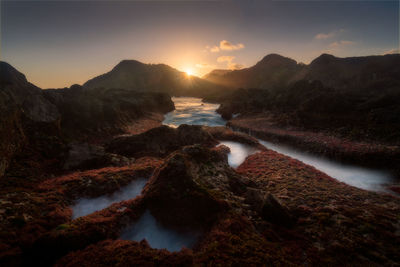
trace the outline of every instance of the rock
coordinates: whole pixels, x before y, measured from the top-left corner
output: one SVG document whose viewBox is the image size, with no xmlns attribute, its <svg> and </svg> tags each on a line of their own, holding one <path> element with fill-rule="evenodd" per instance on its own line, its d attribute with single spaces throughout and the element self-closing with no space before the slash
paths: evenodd
<svg viewBox="0 0 400 267">
<path fill-rule="evenodd" d="M 43 136 L 51 128 L 58 130 L 58 122 L 60 115 L 56 107 L 44 97 L 41 89 L 28 82 L 23 74 L 19 72 L 10 65 L 4 62 L 0 62 L 0 155 L 0 177 L 2 176 L 9 165 L 10 159 L 26 145 L 30 136 L 35 135 Z"/>
<path fill-rule="evenodd" d="M 259 143 L 257 139 L 247 134 L 239 132 L 236 132 L 229 128 L 224 126 L 219 126 L 213 127 L 207 126 L 203 126 L 203 129 L 212 135 L 215 139 L 223 141 L 232 141 L 241 143 L 249 145 L 265 151 L 265 147 L 264 147 Z"/>
<path fill-rule="evenodd" d="M 257 189 L 253 188 L 248 188 L 245 194 L 245 203 L 250 205 L 251 208 L 255 211 L 259 213 L 261 213 L 265 200 L 264 194 L 263 194 L 262 190 Z"/>
<path fill-rule="evenodd" d="M 211 147 L 218 143 L 210 134 L 202 129 L 201 126 L 190 125 L 180 125 L 177 129 L 166 126 L 161 126 L 150 130 L 141 134 L 131 136 L 117 137 L 106 145 L 106 150 L 107 152 L 121 155 L 129 157 L 152 156 L 164 156 L 184 146 L 196 144 L 200 144 Z"/>
<path fill-rule="evenodd" d="M 174 110 L 174 105 L 171 99 L 167 94 L 152 92 L 139 92 L 131 90 L 117 89 L 106 89 L 102 88 L 94 89 L 88 89 L 75 85 L 70 88 L 64 89 L 59 89 L 45 90 L 44 95 L 59 108 L 62 116 L 61 126 L 64 134 L 75 139 L 94 139 L 93 136 L 112 135 L 123 133 L 133 121 L 146 116 L 148 112 L 165 113 Z"/>
<path fill-rule="evenodd" d="M 263 219 L 264 219 L 277 225 L 282 225 L 288 227 L 292 226 L 294 223 L 294 221 L 287 208 L 282 205 L 272 194 L 268 194 L 262 207 L 261 215 Z"/>
<path fill-rule="evenodd" d="M 157 170 L 148 183 L 143 192 L 146 204 L 154 217 L 162 223 L 172 227 L 188 230 L 199 229 L 204 229 L 217 219 L 218 214 L 224 210 L 225 204 L 221 201 L 216 199 L 207 189 L 207 184 L 206 180 L 199 176 L 199 163 L 194 163 L 199 161 L 203 162 L 207 161 L 216 160 L 212 151 L 195 146 L 187 148 L 185 152 L 177 151 L 169 157 L 161 168 Z"/>
<path fill-rule="evenodd" d="M 79 144 L 75 143 L 69 144 L 69 149 L 68 156 L 64 164 L 63 168 L 66 170 L 80 169 L 81 170 L 102 168 L 108 166 L 123 166 L 128 165 L 134 162 L 134 158 L 128 158 L 120 155 L 108 153 L 105 152 L 102 146 L 89 145 L 88 143 Z"/>
</svg>

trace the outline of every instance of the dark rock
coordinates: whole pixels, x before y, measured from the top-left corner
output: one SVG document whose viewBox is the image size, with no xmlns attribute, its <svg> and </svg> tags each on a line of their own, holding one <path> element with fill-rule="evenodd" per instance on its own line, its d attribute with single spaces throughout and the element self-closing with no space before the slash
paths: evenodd
<svg viewBox="0 0 400 267">
<path fill-rule="evenodd" d="M 202 163 L 211 162 L 217 162 L 215 156 L 219 152 L 214 152 L 208 149 L 196 146 L 188 148 L 181 152 L 176 152 L 169 157 L 161 168 L 156 171 L 146 186 L 143 192 L 147 206 L 155 217 L 162 223 L 176 228 L 189 230 L 198 229 L 204 229 L 210 226 L 216 220 L 219 213 L 226 209 L 226 204 L 214 197 L 207 188 L 207 182 L 206 178 L 200 175 Z"/>
<path fill-rule="evenodd" d="M 262 207 L 261 215 L 263 219 L 264 219 L 277 225 L 281 225 L 289 227 L 293 225 L 294 221 L 287 208 L 282 205 L 272 194 L 268 194 Z"/>
<path fill-rule="evenodd" d="M 166 94 L 162 93 L 140 92 L 122 89 L 84 89 L 76 84 L 68 89 L 61 89 L 45 90 L 44 95 L 59 108 L 62 116 L 61 125 L 64 134 L 71 138 L 77 139 L 90 138 L 101 135 L 112 135 L 123 132 L 129 126 L 131 122 L 139 118 L 146 116 L 146 113 L 153 112 L 165 113 L 174 110 L 174 105 L 170 97 Z"/>
<path fill-rule="evenodd" d="M 254 210 L 259 213 L 261 213 L 263 206 L 265 202 L 265 198 L 263 193 L 262 190 L 257 189 L 253 188 L 248 188 L 245 194 L 245 203 L 250 205 L 250 207 Z"/>
<path fill-rule="evenodd" d="M 90 145 L 86 143 L 80 144 L 73 143 L 69 145 L 69 149 L 68 156 L 64 164 L 63 168 L 67 170 L 72 170 L 77 169 L 81 170 L 102 168 L 108 166 L 125 166 L 130 164 L 134 162 L 134 159 L 125 157 L 120 155 L 112 154 L 105 152 L 103 147 L 101 146 Z"/>
<path fill-rule="evenodd" d="M 184 146 L 196 144 L 200 144 L 211 147 L 218 143 L 209 133 L 205 131 L 199 126 L 180 125 L 177 129 L 166 126 L 161 126 L 150 130 L 141 134 L 116 138 L 106 145 L 106 152 L 118 154 L 129 157 L 137 157 L 146 155 L 155 156 L 164 156 Z"/>
</svg>

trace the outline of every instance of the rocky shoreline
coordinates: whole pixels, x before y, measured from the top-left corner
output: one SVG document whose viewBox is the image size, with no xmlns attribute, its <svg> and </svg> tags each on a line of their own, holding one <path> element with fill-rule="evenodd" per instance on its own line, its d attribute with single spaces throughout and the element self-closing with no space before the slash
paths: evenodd
<svg viewBox="0 0 400 267">
<path fill-rule="evenodd" d="M 400 147 L 396 145 L 391 145 L 368 142 L 358 142 L 345 138 L 338 137 L 321 132 L 315 132 L 297 129 L 294 127 L 278 127 L 268 114 L 254 114 L 252 115 L 239 116 L 228 121 L 227 126 L 238 131 L 248 133 L 253 136 L 264 140 L 279 143 L 286 144 L 303 151 L 333 159 L 340 162 L 356 164 L 362 166 L 379 168 L 391 170 L 397 177 L 400 177 Z"/>
<path fill-rule="evenodd" d="M 224 127 L 207 127 L 183 125 L 177 129 L 162 126 L 140 134 L 115 139 L 126 155 L 130 139 L 144 142 L 142 151 L 160 151 L 155 155 L 137 154 L 135 145 L 130 155 L 135 155 L 135 160 L 126 166 L 116 167 L 105 167 L 84 171 L 74 171 L 58 177 L 48 177 L 38 184 L 19 189 L 8 179 L 8 186 L 2 186 L 0 208 L 2 212 L 1 227 L 2 254 L 0 262 L 6 266 L 33 264 L 64 266 L 86 265 L 91 266 L 106 266 L 110 264 L 175 265 L 190 266 L 202 264 L 293 265 L 339 265 L 348 264 L 391 265 L 399 263 L 399 225 L 400 199 L 389 195 L 375 193 L 357 189 L 339 182 L 303 163 L 267 149 L 248 157 L 236 171 L 228 166 L 227 159 L 228 148 L 223 146 L 214 147 L 218 140 L 234 140 L 261 149 L 261 145 L 253 138 L 245 134 L 234 132 Z M 148 210 L 163 226 L 180 231 L 192 231 L 201 233 L 194 247 L 176 252 L 151 248 L 146 241 L 138 242 L 118 239 L 124 229 L 137 221 Z M 129 200 L 116 203 L 100 211 L 72 220 L 71 205 L 80 197 L 95 197 L 113 192 L 139 177 L 145 177 L 149 179 L 141 195 Z M 164 146 L 162 135 L 154 135 L 154 131 L 180 135 L 170 149 Z"/>
</svg>

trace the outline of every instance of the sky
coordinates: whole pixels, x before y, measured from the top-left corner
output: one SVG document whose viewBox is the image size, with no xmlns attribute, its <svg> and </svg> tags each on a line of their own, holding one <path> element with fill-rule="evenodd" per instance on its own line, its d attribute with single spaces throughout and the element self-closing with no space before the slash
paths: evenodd
<svg viewBox="0 0 400 267">
<path fill-rule="evenodd" d="M 26 75 L 29 81 L 42 88 L 63 88 L 76 83 L 81 84 L 91 78 L 109 71 L 123 59 L 135 59 L 145 63 L 164 63 L 183 71 L 189 71 L 198 76 L 202 76 L 213 69 L 238 69 L 252 66 L 268 54 L 277 53 L 307 64 L 322 53 L 329 53 L 340 57 L 374 55 L 399 52 L 399 1 L 306 1 L 292 0 L 260 1 L 256 0 L 194 1 L 54 1 L 2 1 L 1 3 L 0 59 L 9 63 Z"/>
</svg>

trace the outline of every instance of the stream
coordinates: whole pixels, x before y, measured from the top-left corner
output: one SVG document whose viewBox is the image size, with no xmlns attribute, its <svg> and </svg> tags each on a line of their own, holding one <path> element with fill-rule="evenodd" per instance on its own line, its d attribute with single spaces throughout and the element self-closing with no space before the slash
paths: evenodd
<svg viewBox="0 0 400 267">
<path fill-rule="evenodd" d="M 305 153 L 286 145 L 273 143 L 258 139 L 260 143 L 269 149 L 301 161 L 306 164 L 310 165 L 334 178 L 339 181 L 355 187 L 371 191 L 382 192 L 387 192 L 384 186 L 391 183 L 396 180 L 390 173 L 380 170 L 370 169 L 363 167 L 341 163 L 315 155 Z M 200 98 L 186 97 L 172 97 L 175 105 L 175 110 L 166 115 L 163 124 L 173 127 L 177 127 L 181 124 L 190 124 L 214 126 L 222 126 L 226 123 L 216 111 L 218 104 L 204 103 Z M 256 150 L 244 144 L 229 141 L 221 141 L 221 144 L 228 146 L 232 151 L 228 154 L 228 163 L 234 168 L 238 167 L 248 156 L 257 152 Z"/>
</svg>

